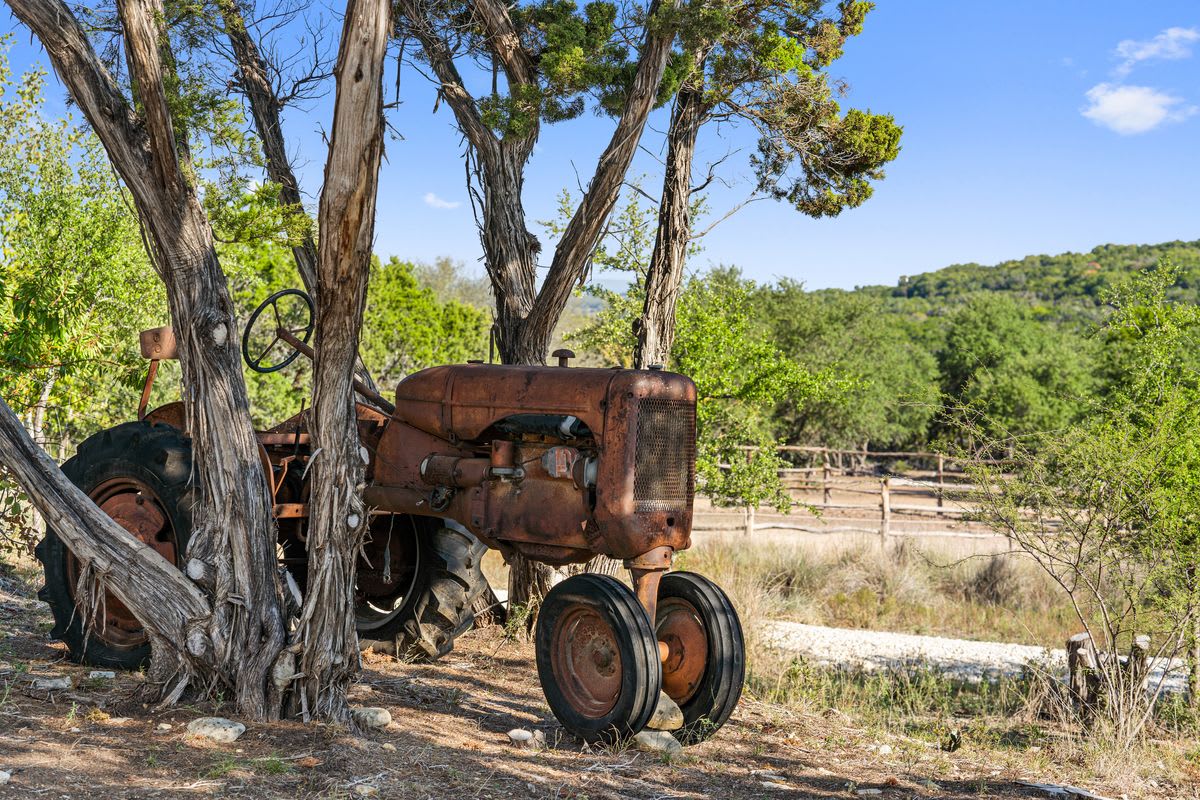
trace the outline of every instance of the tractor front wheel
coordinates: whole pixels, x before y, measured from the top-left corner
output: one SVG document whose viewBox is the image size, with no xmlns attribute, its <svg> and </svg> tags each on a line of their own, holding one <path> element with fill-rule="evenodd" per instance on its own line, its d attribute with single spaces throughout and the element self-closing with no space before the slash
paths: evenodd
<svg viewBox="0 0 1200 800">
<path fill-rule="evenodd" d="M 658 645 L 645 611 L 632 591 L 613 577 L 595 574 L 582 574 L 570 577 L 553 587 L 541 603 L 536 624 L 536 660 L 543 691 L 553 713 L 566 730 L 588 742 L 612 742 L 637 734 L 649 720 L 658 702 L 661 680 Z"/>
<path fill-rule="evenodd" d="M 740 699 L 745 673 L 745 648 L 743 634 L 737 613 L 725 593 L 710 580 L 696 573 L 684 572 L 668 572 L 661 580 L 658 595 L 655 626 L 657 639 L 666 646 L 667 656 L 663 663 L 663 691 L 680 706 L 684 717 L 684 727 L 675 733 L 683 744 L 695 744 L 708 738 L 727 721 Z"/>
</svg>

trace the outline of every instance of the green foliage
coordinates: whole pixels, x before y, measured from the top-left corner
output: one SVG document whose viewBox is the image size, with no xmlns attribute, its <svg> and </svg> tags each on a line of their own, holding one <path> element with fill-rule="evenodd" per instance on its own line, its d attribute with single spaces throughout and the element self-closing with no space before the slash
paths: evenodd
<svg viewBox="0 0 1200 800">
<path fill-rule="evenodd" d="M 47 424 L 55 428 L 54 437 L 85 435 L 135 407 L 133 386 L 144 367 L 137 353 L 137 331 L 165 322 L 165 297 L 144 255 L 136 221 L 97 141 L 67 120 L 49 120 L 42 115 L 44 73 L 33 72 L 12 83 L 6 56 L 0 57 L 0 280 L 0 392 L 19 413 L 37 406 L 49 413 Z"/>
<path fill-rule="evenodd" d="M 801 284 L 785 279 L 776 285 L 759 287 L 756 301 L 773 339 L 782 352 L 813 373 L 829 373 L 837 378 L 828 391 L 799 405 L 786 400 L 776 411 L 777 433 L 788 442 L 854 448 L 869 442 L 876 447 L 904 447 L 924 444 L 925 432 L 940 406 L 938 364 L 931 347 L 920 344 L 921 326 L 904 316 L 884 314 L 881 300 L 861 294 L 837 291 L 806 292 Z"/>
<path fill-rule="evenodd" d="M 1038 325 L 1031 310 L 1004 295 L 982 295 L 973 298 L 951 315 L 944 343 L 938 355 L 943 391 L 954 406 L 966 406 L 978 412 L 990 435 L 1020 435 L 1058 430 L 1077 419 L 1094 387 L 1093 370 L 1094 358 L 1091 340 L 1074 334 L 1069 328 Z"/>
<path fill-rule="evenodd" d="M 837 216 L 843 209 L 858 207 L 873 195 L 873 182 L 884 178 L 883 166 L 898 157 L 902 130 L 892 116 L 858 109 L 843 111 L 837 98 L 845 87 L 831 80 L 826 70 L 841 55 L 847 39 L 860 33 L 873 3 L 845 0 L 832 9 L 811 0 L 758 0 L 735 6 L 694 2 L 685 7 L 681 37 L 695 67 L 686 79 L 710 112 L 718 108 L 732 119 L 750 123 L 759 134 L 758 151 L 750 157 L 760 193 L 791 204 L 802 213 L 812 217 Z"/>
<path fill-rule="evenodd" d="M 1174 299 L 1188 298 L 1194 303 L 1200 296 L 1200 242 L 1176 241 L 1157 245 L 1103 245 L 1085 253 L 1066 253 L 1058 255 L 1036 255 L 991 266 L 972 264 L 956 265 L 911 277 L 902 277 L 896 287 L 868 287 L 865 291 L 887 297 L 909 299 L 919 306 L 921 300 L 955 304 L 979 291 L 1004 292 L 1031 305 L 1052 304 L 1056 315 L 1062 318 L 1100 319 L 1109 289 L 1130 275 L 1169 258 L 1179 273 L 1176 284 L 1168 293 Z"/>
<path fill-rule="evenodd" d="M 1086 406 L 1080 420 L 1060 430 L 998 442 L 989 438 L 989 427 L 970 414 L 961 422 L 967 434 L 988 449 L 1011 449 L 1010 477 L 999 475 L 996 468 L 976 467 L 976 482 L 983 487 L 977 498 L 985 519 L 1006 532 L 1054 578 L 1081 612 L 1080 617 L 1110 661 L 1139 633 L 1152 636 L 1152 650 L 1164 658 L 1181 654 L 1195 633 L 1194 620 L 1200 608 L 1200 471 L 1200 382 L 1194 369 L 1195 333 L 1200 327 L 1200 313 L 1194 305 L 1173 302 L 1168 298 L 1178 276 L 1169 265 L 1137 275 L 1110 294 L 1114 312 L 1101 331 L 1107 347 L 1119 350 L 1119 379 L 1108 386 L 1105 395 Z M 1104 715 L 1114 737 L 1125 746 L 1139 735 L 1145 720 L 1140 702 L 1120 701 L 1131 692 L 1118 675 L 1106 675 Z"/>
<path fill-rule="evenodd" d="M 719 269 L 689 279 L 679 299 L 676 339 L 671 352 L 671 368 L 692 378 L 697 387 L 697 472 L 699 487 L 718 504 L 755 506 L 765 502 L 784 510 L 791 507 L 791 499 L 778 482 L 778 470 L 785 466 L 774 449 L 778 442 L 772 433 L 770 421 L 773 410 L 782 401 L 801 406 L 825 392 L 830 380 L 827 375 L 811 373 L 784 356 L 756 322 L 752 300 L 756 286 L 732 269 Z M 748 456 L 746 446 L 760 448 Z"/>
<path fill-rule="evenodd" d="M 491 320 L 483 310 L 453 299 L 442 299 L 431 289 L 420 284 L 416 265 L 393 257 L 384 263 L 374 262 L 369 286 L 360 351 L 364 362 L 378 383 L 385 386 L 393 385 L 409 373 L 437 364 L 463 362 L 471 358 L 483 358 L 486 354 L 488 328 Z"/>
</svg>

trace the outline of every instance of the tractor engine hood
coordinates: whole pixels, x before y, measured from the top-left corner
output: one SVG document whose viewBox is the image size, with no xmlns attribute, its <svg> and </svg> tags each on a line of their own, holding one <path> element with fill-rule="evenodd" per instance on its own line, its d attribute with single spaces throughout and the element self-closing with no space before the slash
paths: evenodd
<svg viewBox="0 0 1200 800">
<path fill-rule="evenodd" d="M 689 546 L 695 478 L 695 386 L 688 377 L 659 370 L 642 370 L 467 364 L 436 367 L 410 375 L 397 386 L 394 421 L 382 443 L 374 480 L 383 487 L 445 487 L 424 506 L 459 521 L 484 540 L 519 543 L 522 550 L 550 562 L 585 559 L 593 551 L 630 559 L 661 545 L 680 550 Z"/>
</svg>

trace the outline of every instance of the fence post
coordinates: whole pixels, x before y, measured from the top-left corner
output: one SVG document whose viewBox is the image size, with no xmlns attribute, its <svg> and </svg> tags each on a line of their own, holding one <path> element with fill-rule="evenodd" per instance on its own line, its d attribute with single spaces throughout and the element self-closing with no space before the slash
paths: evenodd
<svg viewBox="0 0 1200 800">
<path fill-rule="evenodd" d="M 944 496 L 944 456 L 940 452 L 937 456 L 937 482 L 938 486 L 937 497 L 937 505 L 939 509 L 943 507 Z"/>
<path fill-rule="evenodd" d="M 1089 717 L 1095 706 L 1099 692 L 1099 660 L 1091 636 L 1084 632 L 1073 635 L 1067 640 L 1066 647 L 1068 667 L 1068 682 L 1071 698 L 1076 711 L 1085 718 Z"/>
<path fill-rule="evenodd" d="M 881 482 L 881 526 L 880 531 L 881 545 L 886 547 L 887 538 L 890 534 L 891 513 L 890 498 L 890 476 L 885 476 Z"/>
<path fill-rule="evenodd" d="M 823 504 L 828 505 L 831 501 L 831 488 L 830 484 L 831 470 L 829 455 L 827 451 L 823 453 L 822 477 L 823 499 Z"/>
<path fill-rule="evenodd" d="M 1145 691 L 1148 678 L 1149 667 L 1150 637 L 1146 635 L 1136 635 L 1133 640 L 1126 664 L 1129 675 L 1131 691 L 1140 693 Z"/>
</svg>

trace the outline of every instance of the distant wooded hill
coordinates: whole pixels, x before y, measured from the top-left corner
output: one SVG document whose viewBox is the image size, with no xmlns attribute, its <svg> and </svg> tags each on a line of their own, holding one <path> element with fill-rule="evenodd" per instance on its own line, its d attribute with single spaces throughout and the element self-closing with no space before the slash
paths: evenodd
<svg viewBox="0 0 1200 800">
<path fill-rule="evenodd" d="M 957 300 L 978 292 L 1005 292 L 1039 303 L 1068 303 L 1095 306 L 1103 304 L 1105 290 L 1134 272 L 1154 266 L 1168 258 L 1179 271 L 1178 291 L 1194 300 L 1200 297 L 1200 240 L 1146 245 L 1101 245 L 1085 253 L 1065 253 L 1057 255 L 1035 255 L 990 266 L 971 263 L 954 265 L 919 275 L 901 277 L 896 286 L 871 286 L 856 290 L 863 293 L 894 298 Z"/>
</svg>

